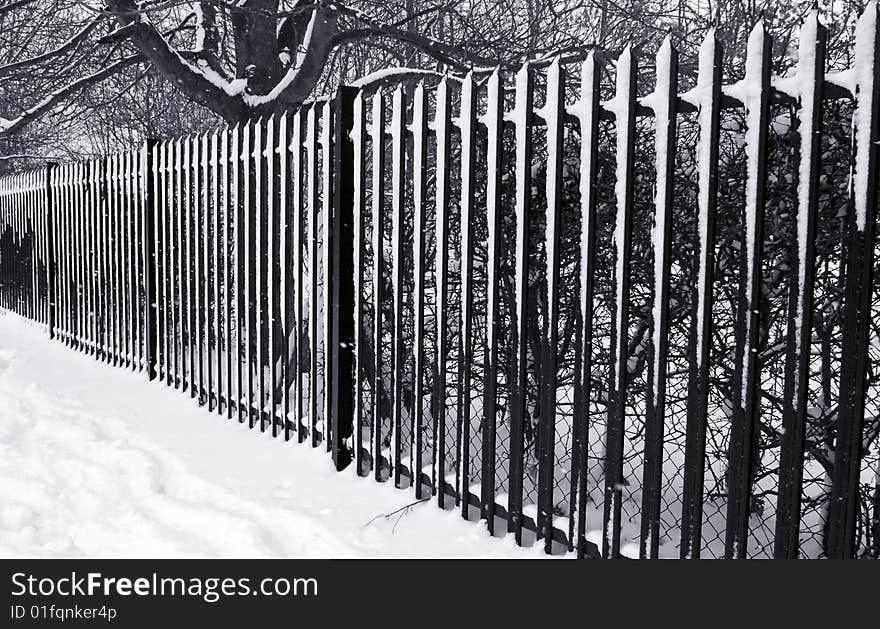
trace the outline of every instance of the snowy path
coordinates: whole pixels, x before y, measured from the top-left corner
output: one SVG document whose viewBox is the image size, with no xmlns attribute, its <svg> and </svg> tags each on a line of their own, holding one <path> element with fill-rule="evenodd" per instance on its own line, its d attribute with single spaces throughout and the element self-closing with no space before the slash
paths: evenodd
<svg viewBox="0 0 880 629">
<path fill-rule="evenodd" d="M 492 539 L 481 522 L 463 522 L 457 512 L 442 512 L 432 504 L 419 505 L 389 518 L 381 517 L 414 501 L 413 493 L 356 477 L 352 472 L 336 473 L 327 454 L 278 440 L 209 414 L 184 395 L 125 370 L 107 366 L 48 339 L 45 331 L 15 316 L 0 311 L 0 556 L 319 557 L 379 556 L 539 557 L 539 549 L 518 549 L 510 538 Z"/>
</svg>

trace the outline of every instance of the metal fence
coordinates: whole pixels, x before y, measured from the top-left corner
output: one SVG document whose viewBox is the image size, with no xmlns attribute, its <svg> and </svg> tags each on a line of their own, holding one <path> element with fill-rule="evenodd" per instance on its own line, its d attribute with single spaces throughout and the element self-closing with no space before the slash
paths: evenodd
<svg viewBox="0 0 880 629">
<path fill-rule="evenodd" d="M 859 20 L 851 69 L 825 74 L 825 31 L 813 13 L 803 27 L 795 75 L 771 77 L 769 39 L 761 23 L 753 31 L 741 80 L 722 85 L 721 45 L 711 33 L 700 49 L 696 78 L 679 72 L 676 51 L 665 42 L 648 74 L 638 72 L 639 57 L 627 48 L 613 61 L 596 50 L 577 63 L 556 59 L 519 68 L 352 88 L 296 111 L 193 137 L 148 142 L 141 150 L 0 179 L 0 298 L 4 307 L 40 322 L 59 340 L 107 362 L 138 370 L 187 393 L 219 415 L 332 452 L 336 465 L 406 488 L 470 519 L 483 518 L 491 534 L 513 533 L 516 542 L 593 557 L 879 557 L 880 541 L 880 296 L 876 273 L 880 134 L 876 3 Z"/>
</svg>

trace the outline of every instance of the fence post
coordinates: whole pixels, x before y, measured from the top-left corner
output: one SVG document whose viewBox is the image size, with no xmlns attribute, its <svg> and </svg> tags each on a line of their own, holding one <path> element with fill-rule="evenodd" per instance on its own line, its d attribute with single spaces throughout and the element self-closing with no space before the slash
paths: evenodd
<svg viewBox="0 0 880 629">
<path fill-rule="evenodd" d="M 486 130 L 486 160 L 488 176 L 486 184 L 487 242 L 487 290 L 486 307 L 487 327 L 485 347 L 484 388 L 482 435 L 482 464 L 481 485 L 482 517 L 486 520 L 489 533 L 495 535 L 496 493 L 495 495 L 498 401 L 498 381 L 499 363 L 498 339 L 502 333 L 499 309 L 499 270 L 501 259 L 502 215 L 501 170 L 503 105 L 500 73 L 497 67 L 488 80 L 487 89 L 487 110 L 483 120 Z M 418 313 L 424 310 L 424 296 L 417 300 Z M 424 245 L 420 244 L 415 252 L 417 260 Z M 424 236 L 417 230 L 415 235 L 424 242 Z M 417 342 L 417 351 L 421 352 L 421 345 Z M 417 273 L 417 281 L 424 282 Z M 421 387 L 421 376 L 416 380 Z M 417 334 L 420 327 L 417 321 Z M 422 410 L 419 404 L 417 412 Z"/>
<path fill-rule="evenodd" d="M 446 165 L 449 158 L 450 132 L 450 106 L 448 96 L 448 80 L 443 78 L 437 88 L 434 120 L 435 150 L 435 163 L 442 167 L 437 168 L 435 203 L 435 269 L 436 313 L 435 317 L 436 343 L 432 384 L 432 413 L 434 444 L 434 456 L 432 466 L 432 482 L 440 508 L 445 508 L 446 498 L 446 436 L 445 425 L 448 345 L 446 331 L 448 314 L 447 310 L 448 264 L 448 201 L 450 193 L 449 171 Z M 374 225 L 381 224 L 374 218 Z M 374 173 L 377 166 L 374 162 Z"/>
<path fill-rule="evenodd" d="M 670 321 L 669 317 L 670 283 L 672 260 L 672 232 L 674 220 L 674 189 L 678 76 L 678 54 L 667 37 L 656 56 L 657 79 L 652 106 L 655 119 L 655 166 L 658 177 L 654 200 L 655 204 L 654 225 L 652 232 L 653 274 L 653 303 L 646 389 L 645 438 L 642 499 L 640 558 L 657 558 L 659 553 L 660 519 L 663 486 L 664 440 L 666 408 L 666 384 Z"/>
<path fill-rule="evenodd" d="M 588 477 L 587 442 L 589 434 L 589 401 L 591 397 L 593 360 L 592 354 L 593 336 L 593 319 L 594 273 L 597 243 L 596 237 L 598 153 L 600 78 L 601 69 L 600 58 L 592 51 L 581 66 L 580 94 L 576 110 L 581 136 L 579 186 L 581 197 L 580 219 L 581 225 L 580 241 L 579 316 L 575 369 L 572 464 L 569 535 L 570 545 L 579 558 L 600 556 L 595 543 L 586 541 L 586 506 L 589 494 L 587 489 Z"/>
<path fill-rule="evenodd" d="M 142 237 L 141 245 L 143 253 L 143 282 L 145 294 L 144 328 L 145 336 L 145 367 L 149 380 L 155 380 L 157 373 L 156 353 L 158 344 L 158 307 L 156 287 L 157 269 L 156 265 L 157 261 L 155 242 L 154 220 L 155 200 L 155 165 L 153 161 L 154 150 L 159 141 L 149 138 L 145 143 L 139 168 L 140 172 L 140 185 L 144 195 Z"/>
<path fill-rule="evenodd" d="M 547 72 L 547 93 L 543 114 L 547 131 L 546 218 L 545 238 L 546 256 L 546 323 L 542 332 L 543 372 L 537 375 L 539 384 L 538 461 L 538 509 L 536 526 L 538 539 L 544 539 L 545 553 L 551 554 L 553 538 L 554 498 L 554 473 L 556 438 L 557 374 L 560 359 L 558 344 L 560 261 L 560 232 L 562 228 L 562 213 L 565 83 L 565 71 L 556 58 Z"/>
<path fill-rule="evenodd" d="M 758 432 L 760 428 L 761 404 L 760 379 L 761 375 L 759 334 L 761 301 L 764 229 L 765 184 L 767 169 L 767 139 L 770 109 L 771 39 L 760 21 L 750 34 L 747 54 L 749 61 L 745 79 L 746 84 L 759 80 L 760 90 L 755 93 L 743 93 L 743 99 L 750 144 L 747 154 L 745 229 L 740 263 L 741 267 L 735 332 L 737 349 L 733 382 L 733 408 L 728 455 L 727 485 L 728 495 L 725 558 L 746 558 L 747 552 L 751 495 L 756 463 Z"/>
<path fill-rule="evenodd" d="M 457 462 L 456 479 L 457 493 L 463 519 L 468 519 L 471 498 L 470 487 L 471 391 L 471 366 L 474 362 L 473 355 L 474 342 L 472 337 L 474 300 L 473 271 L 474 267 L 474 230 L 471 223 L 475 220 L 474 192 L 476 149 L 475 119 L 477 106 L 476 90 L 473 74 L 469 73 L 461 85 L 460 114 L 457 123 L 461 145 L 460 196 L 460 260 L 459 269 L 460 285 L 460 332 L 458 357 L 457 444 Z M 402 282 L 396 282 L 395 289 L 400 290 Z M 401 351 L 403 347 L 403 341 L 398 339 Z"/>
<path fill-rule="evenodd" d="M 57 162 L 47 162 L 46 166 L 45 189 L 45 220 L 46 248 L 47 253 L 46 262 L 47 286 L 47 323 L 49 338 L 55 339 L 55 304 L 56 300 L 55 285 L 55 267 L 56 263 L 54 253 L 54 222 L 52 200 L 52 188 L 53 174 L 57 167 Z"/>
<path fill-rule="evenodd" d="M 426 256 L 427 206 L 425 191 L 426 186 L 427 142 L 427 110 L 424 84 L 420 82 L 415 89 L 413 95 L 411 132 L 413 140 L 412 159 L 413 236 L 414 320 L 414 398 L 410 466 L 416 499 L 421 500 L 423 496 L 423 458 L 425 423 L 425 391 L 424 387 L 426 363 L 425 340 L 425 266 L 429 261 Z M 362 207 L 362 202 L 358 199 L 358 208 Z"/>
<path fill-rule="evenodd" d="M 529 256 L 529 228 L 531 205 L 531 179 L 533 104 L 533 80 L 528 62 L 517 72 L 514 113 L 516 145 L 517 149 L 515 165 L 516 197 L 516 226 L 514 252 L 516 262 L 514 331 L 512 336 L 515 346 L 510 363 L 510 381 L 512 385 L 510 416 L 509 472 L 508 493 L 508 532 L 513 532 L 516 545 L 522 545 L 524 442 L 524 424 L 527 419 L 526 411 L 528 394 L 527 335 Z"/>
<path fill-rule="evenodd" d="M 828 529 L 827 552 L 829 558 L 853 558 L 857 550 L 856 537 L 859 506 L 860 463 L 863 452 L 863 435 L 869 361 L 869 335 L 876 226 L 878 170 L 880 166 L 880 94 L 874 72 L 859 72 L 855 88 L 856 111 L 853 138 L 855 158 L 851 183 L 852 208 L 847 217 L 844 248 L 847 253 L 845 269 L 843 343 L 839 397 L 839 412 Z M 880 32 L 877 28 L 877 4 L 872 2 L 865 9 L 856 28 L 855 67 L 875 67 L 880 53 Z"/>
<path fill-rule="evenodd" d="M 811 349 L 814 305 L 813 296 L 816 279 L 815 246 L 818 218 L 822 105 L 824 86 L 825 51 L 827 32 L 818 22 L 818 12 L 814 10 L 801 28 L 797 73 L 803 90 L 799 95 L 801 106 L 797 114 L 801 140 L 798 173 L 799 185 L 803 187 L 798 199 L 797 216 L 798 232 L 793 244 L 792 267 L 789 278 L 788 326 L 782 416 L 783 433 L 780 454 L 780 466 L 775 538 L 774 558 L 798 558 L 800 527 L 808 393 L 812 366 Z"/>
<path fill-rule="evenodd" d="M 611 278 L 612 290 L 617 294 L 610 344 L 608 405 L 606 435 L 606 455 L 604 471 L 605 485 L 605 500 L 603 508 L 603 557 L 615 559 L 620 557 L 624 476 L 624 452 L 627 397 L 627 376 L 629 357 L 630 286 L 631 280 L 629 271 L 632 246 L 632 233 L 634 198 L 634 180 L 635 122 L 637 59 L 629 45 L 618 58 L 614 113 L 617 131 L 616 162 L 615 171 L 618 183 L 616 187 L 617 204 L 614 241 L 614 266 Z"/>
<path fill-rule="evenodd" d="M 710 359 L 714 270 L 715 216 L 717 208 L 718 164 L 720 128 L 721 79 L 722 48 L 713 30 L 707 36 L 700 47 L 697 97 L 691 102 L 698 110 L 699 139 L 698 150 L 709 157 L 698 165 L 699 186 L 696 247 L 693 260 L 696 282 L 691 291 L 691 329 L 688 342 L 688 380 L 686 434 L 681 529 L 680 557 L 684 559 L 701 557 L 705 460 L 709 391 Z"/>
<path fill-rule="evenodd" d="M 404 410 L 408 402 L 406 394 L 405 372 L 408 361 L 403 333 L 405 329 L 404 314 L 405 305 L 403 288 L 405 259 L 404 252 L 406 245 L 404 234 L 404 192 L 406 188 L 406 124 L 407 96 L 402 85 L 398 85 L 394 91 L 392 99 L 392 120 L 390 134 L 392 138 L 391 160 L 392 164 L 392 201 L 391 205 L 392 225 L 392 257 L 391 286 L 393 315 L 392 319 L 393 339 L 391 346 L 392 382 L 391 390 L 392 406 L 392 444 L 391 461 L 394 486 L 400 488 L 402 465 L 402 431 Z"/>
<path fill-rule="evenodd" d="M 353 371 L 354 363 L 354 266 L 353 262 L 354 242 L 354 188 L 353 181 L 354 147 L 350 134 L 354 118 L 354 101 L 357 89 L 344 87 L 337 94 L 334 100 L 333 183 L 333 207 L 329 256 L 330 300 L 330 349 L 326 369 L 330 399 L 330 432 L 332 457 L 337 470 L 345 469 L 352 459 L 352 450 L 346 443 L 353 433 L 355 383 Z"/>
</svg>

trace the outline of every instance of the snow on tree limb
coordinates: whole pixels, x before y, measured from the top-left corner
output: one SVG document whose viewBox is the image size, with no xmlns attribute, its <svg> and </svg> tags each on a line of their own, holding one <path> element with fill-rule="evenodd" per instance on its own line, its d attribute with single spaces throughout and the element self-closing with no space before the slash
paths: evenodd
<svg viewBox="0 0 880 629">
<path fill-rule="evenodd" d="M 209 108 L 230 120 L 244 117 L 246 110 L 242 101 L 234 97 L 235 93 L 231 85 L 209 74 L 185 60 L 181 54 L 171 46 L 154 25 L 140 15 L 133 0 L 110 0 L 106 8 L 113 13 L 122 27 L 127 28 L 127 38 L 140 52 L 146 58 L 184 94 L 193 101 Z"/>
<path fill-rule="evenodd" d="M 90 21 L 88 24 L 62 45 L 38 55 L 10 63 L 0 67 L 0 75 L 7 75 L 14 70 L 40 64 L 63 55 L 74 49 L 91 34 L 94 29 L 105 19 L 104 16 L 99 16 Z"/>
<path fill-rule="evenodd" d="M 80 90 L 95 84 L 115 74 L 125 68 L 144 60 L 140 55 L 130 55 L 96 72 L 78 79 L 51 94 L 36 105 L 28 109 L 16 118 L 9 120 L 0 118 L 0 137 L 14 134 L 29 123 L 43 115 L 59 103 Z"/>
<path fill-rule="evenodd" d="M 327 29 L 327 24 L 323 17 L 319 17 L 319 11 L 313 11 L 305 34 L 297 52 L 295 61 L 275 87 L 268 93 L 264 95 L 252 95 L 244 94 L 243 98 L 246 104 L 253 108 L 268 104 L 277 99 L 281 99 L 293 96 L 294 102 L 302 102 L 312 90 L 310 84 L 307 92 L 301 96 L 306 75 L 315 75 L 315 79 L 319 76 L 323 68 L 323 64 L 319 67 L 315 67 L 315 60 L 309 58 L 313 43 L 316 37 L 316 24 L 318 32 L 317 37 L 325 36 Z"/>
</svg>

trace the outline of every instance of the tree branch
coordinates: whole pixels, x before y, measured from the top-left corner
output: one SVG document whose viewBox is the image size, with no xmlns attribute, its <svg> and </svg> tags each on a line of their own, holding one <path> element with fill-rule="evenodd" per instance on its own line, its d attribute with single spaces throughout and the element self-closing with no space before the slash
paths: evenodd
<svg viewBox="0 0 880 629">
<path fill-rule="evenodd" d="M 139 9 L 133 0 L 108 0 L 107 9 L 113 13 L 131 43 L 182 93 L 192 100 L 212 110 L 228 120 L 237 120 L 246 116 L 246 108 L 229 83 L 217 75 L 210 81 L 206 72 L 187 62 L 176 50 L 172 49 L 156 28 L 139 14 Z"/>
<path fill-rule="evenodd" d="M 52 94 L 14 119 L 10 120 L 0 119 L 0 137 L 12 135 L 31 122 L 45 114 L 50 109 L 76 92 L 95 84 L 109 77 L 127 67 L 142 61 L 142 57 L 138 55 L 133 55 L 124 58 L 92 74 L 80 78 Z"/>
<path fill-rule="evenodd" d="M 36 65 L 48 60 L 62 55 L 73 49 L 89 36 L 89 35 L 104 19 L 103 15 L 95 18 L 69 40 L 55 49 L 30 58 L 10 63 L 4 66 L 0 66 L 0 75 L 7 74 L 16 69 L 27 66 Z"/>
<path fill-rule="evenodd" d="M 499 60 L 471 53 L 466 50 L 456 46 L 438 41 L 412 31 L 400 29 L 376 19 L 358 10 L 339 3 L 332 3 L 327 7 L 335 11 L 367 26 L 365 29 L 354 29 L 340 33 L 338 37 L 338 42 L 350 41 L 360 39 L 367 39 L 371 37 L 384 37 L 407 43 L 419 49 L 438 60 L 459 69 L 465 69 L 471 65 L 486 66 L 499 66 Z"/>
<path fill-rule="evenodd" d="M 0 155 L 0 161 L 9 161 L 18 159 L 37 160 L 47 160 L 51 158 L 43 155 L 27 154 L 14 154 L 12 155 Z"/>
<path fill-rule="evenodd" d="M 271 91 L 264 95 L 243 95 L 244 102 L 258 113 L 263 109 L 270 109 L 280 104 L 288 106 L 298 106 L 311 94 L 335 45 L 336 16 L 316 7 L 312 14 L 305 34 L 299 45 L 294 62 L 282 78 Z"/>
</svg>

